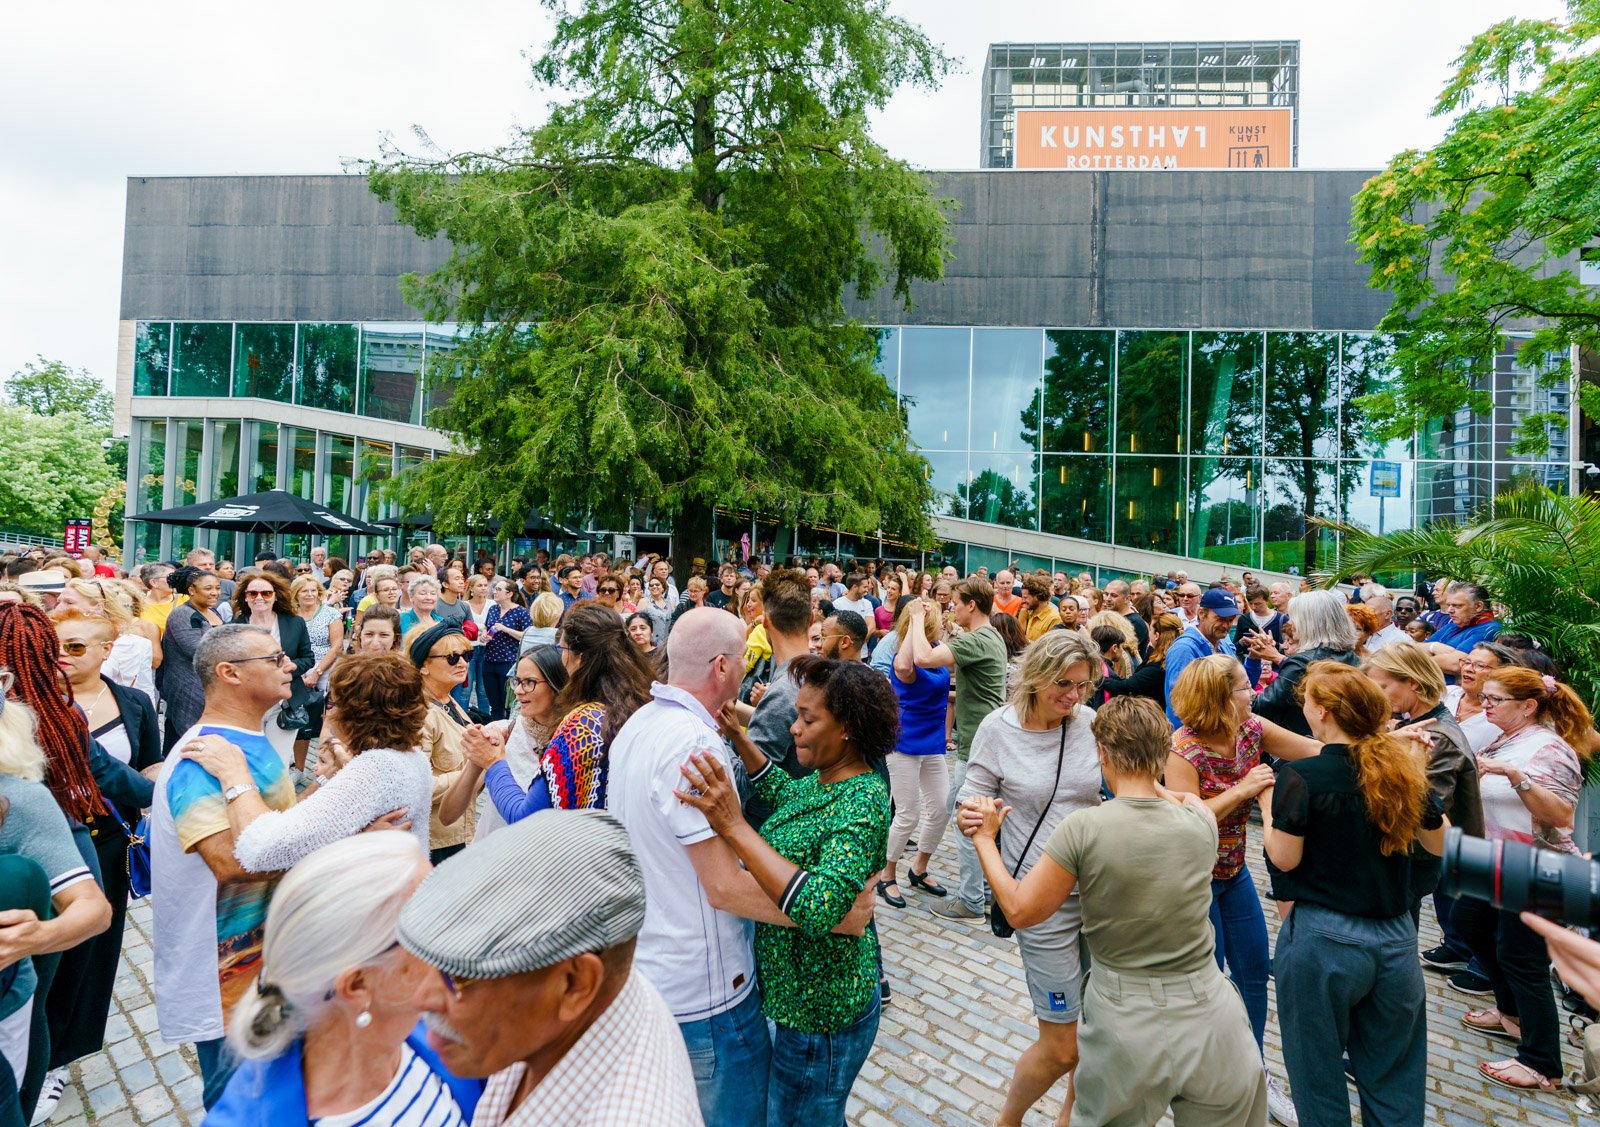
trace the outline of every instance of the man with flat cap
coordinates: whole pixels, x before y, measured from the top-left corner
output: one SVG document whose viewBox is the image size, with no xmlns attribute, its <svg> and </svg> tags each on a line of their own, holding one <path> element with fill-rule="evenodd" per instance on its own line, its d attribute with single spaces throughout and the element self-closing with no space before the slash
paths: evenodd
<svg viewBox="0 0 1600 1127">
<path fill-rule="evenodd" d="M 702 1120 L 687 1051 L 675 1019 L 656 989 L 631 967 L 636 939 L 645 915 L 645 888 L 639 863 L 624 828 L 605 812 L 552 810 L 516 823 L 444 862 L 416 891 L 400 915 L 397 940 L 411 955 L 434 969 L 419 997 L 432 1046 L 455 1076 L 490 1078 L 474 1117 L 474 1127 L 645 1127 L 700 1127 Z"/>
</svg>

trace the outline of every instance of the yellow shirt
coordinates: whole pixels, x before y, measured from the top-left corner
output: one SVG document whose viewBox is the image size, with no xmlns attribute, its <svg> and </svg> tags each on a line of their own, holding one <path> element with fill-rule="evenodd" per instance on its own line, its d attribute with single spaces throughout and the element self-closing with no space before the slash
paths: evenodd
<svg viewBox="0 0 1600 1127">
<path fill-rule="evenodd" d="M 141 620 L 154 624 L 160 632 L 164 633 L 165 626 L 170 613 L 178 606 L 188 601 L 187 596 L 175 595 L 168 601 L 164 602 L 146 601 L 145 605 L 139 616 Z"/>
<path fill-rule="evenodd" d="M 1062 620 L 1056 606 L 1047 600 L 1038 610 L 1022 610 L 1021 621 L 1024 627 L 1026 640 L 1031 643 L 1052 629 L 1062 625 Z"/>
</svg>

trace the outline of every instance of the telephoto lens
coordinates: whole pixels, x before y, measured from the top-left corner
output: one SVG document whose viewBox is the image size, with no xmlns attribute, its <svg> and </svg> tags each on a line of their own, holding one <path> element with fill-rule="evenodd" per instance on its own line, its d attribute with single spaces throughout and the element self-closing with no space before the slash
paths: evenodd
<svg viewBox="0 0 1600 1127">
<path fill-rule="evenodd" d="M 1593 928 L 1600 927 L 1600 863 L 1580 856 L 1535 848 L 1525 843 L 1467 837 L 1457 826 L 1447 829 L 1442 864 L 1440 890 L 1450 897 L 1472 897 L 1511 912 L 1527 911 L 1566 925 Z"/>
</svg>

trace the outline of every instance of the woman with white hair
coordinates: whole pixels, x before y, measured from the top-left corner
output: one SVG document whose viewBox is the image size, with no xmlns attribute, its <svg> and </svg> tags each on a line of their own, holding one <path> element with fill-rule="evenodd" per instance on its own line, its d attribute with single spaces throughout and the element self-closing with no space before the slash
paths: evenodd
<svg viewBox="0 0 1600 1127">
<path fill-rule="evenodd" d="M 441 595 L 440 583 L 431 576 L 418 574 L 409 577 L 407 592 L 410 609 L 403 611 L 401 617 L 401 630 L 402 636 L 416 626 L 429 627 L 441 621 L 434 613 Z"/>
<path fill-rule="evenodd" d="M 1101 655 L 1087 636 L 1072 630 L 1051 630 L 1027 647 L 1023 655 L 1019 681 L 1008 703 L 984 718 L 974 734 L 957 823 L 969 835 L 981 820 L 974 799 L 995 798 L 1010 809 L 1011 828 L 1001 837 L 1000 851 L 1007 873 L 1020 882 L 1038 862 L 1055 827 L 1071 813 L 1100 805 L 1102 772 L 1091 725 L 1095 713 L 1086 704 L 1101 680 Z M 1075 893 L 1041 921 L 1015 932 L 1040 1036 L 1019 1058 L 998 1123 L 1019 1125 L 1027 1112 L 1062 1076 L 1069 1076 L 1063 1119 L 1069 1116 L 1074 1092 L 1070 1075 L 1076 1067 L 1081 975 L 1079 940 L 1082 918 Z M 991 916 L 991 928 L 1006 923 L 998 903 Z"/>
<path fill-rule="evenodd" d="M 431 870 L 426 851 L 410 833 L 361 834 L 321 848 L 294 866 L 276 888 L 266 919 L 260 973 L 255 986 L 235 1007 L 228 1033 L 229 1046 L 244 1061 L 205 1120 L 210 1127 L 268 1127 L 275 1124 L 316 1122 L 321 1127 L 451 1127 L 470 1122 L 482 1084 L 450 1075 L 428 1045 L 415 998 L 421 985 L 417 976 L 437 974 L 399 950 L 395 927 L 406 901 Z"/>
<path fill-rule="evenodd" d="M 1361 663 L 1356 651 L 1358 633 L 1347 612 L 1345 599 L 1339 592 L 1322 590 L 1301 593 L 1290 600 L 1288 616 L 1293 625 L 1298 649 L 1287 658 L 1267 634 L 1259 631 L 1251 632 L 1247 638 L 1250 656 L 1272 663 L 1277 672 L 1275 679 L 1255 697 L 1252 707 L 1254 713 L 1302 736 L 1310 736 L 1311 732 L 1297 697 L 1297 687 L 1311 664 L 1318 661 L 1333 661 L 1354 667 Z"/>
</svg>

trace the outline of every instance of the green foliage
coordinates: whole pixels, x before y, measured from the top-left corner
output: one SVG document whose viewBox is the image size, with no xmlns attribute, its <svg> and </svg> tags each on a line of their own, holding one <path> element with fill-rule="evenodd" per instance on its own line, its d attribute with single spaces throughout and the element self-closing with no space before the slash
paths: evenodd
<svg viewBox="0 0 1600 1127">
<path fill-rule="evenodd" d="M 680 518 L 679 531 L 709 536 L 708 513 L 718 503 L 772 517 L 926 540 L 929 490 L 892 390 L 874 369 L 875 339 L 845 315 L 845 287 L 866 295 L 887 285 L 904 300 L 912 280 L 939 278 L 947 245 L 944 211 L 923 177 L 873 142 L 865 118 L 903 84 L 932 85 L 950 61 L 912 26 L 887 14 L 885 0 L 586 0 L 575 8 L 545 0 L 559 14 L 554 39 L 533 69 L 543 83 L 577 93 L 542 125 L 495 152 L 408 158 L 392 151 L 368 169 L 373 189 L 423 236 L 449 238 L 453 254 L 435 274 L 405 279 L 407 297 L 434 318 L 470 328 L 457 352 L 452 395 L 428 420 L 458 441 L 459 453 L 424 465 L 394 486 L 406 508 L 433 510 L 443 531 L 485 512 L 516 528 L 527 509 L 623 528 L 638 505 Z"/>
<path fill-rule="evenodd" d="M 4 394 L 8 403 L 44 416 L 55 416 L 74 413 L 98 425 L 109 427 L 112 421 L 113 396 L 95 377 L 84 371 L 75 370 L 58 361 L 52 361 L 40 356 L 4 381 Z"/>
<path fill-rule="evenodd" d="M 1340 565 L 1345 574 L 1417 569 L 1429 575 L 1469 578 L 1486 586 L 1496 602 L 1504 606 L 1505 629 L 1537 638 L 1565 672 L 1575 689 L 1592 708 L 1600 698 L 1600 501 L 1591 496 L 1565 497 L 1532 483 L 1500 494 L 1489 509 L 1461 525 L 1437 524 L 1427 529 L 1404 529 L 1378 537 L 1353 526 L 1328 525 L 1345 536 Z"/>
<path fill-rule="evenodd" d="M 43 416 L 18 407 L 0 406 L 0 509 L 8 526 L 36 535 L 60 535 L 66 518 L 91 516 L 96 505 L 117 478 L 101 446 L 109 429 L 88 424 L 77 414 Z"/>
<path fill-rule="evenodd" d="M 1506 20 L 1471 40 L 1433 110 L 1436 115 L 1458 114 L 1441 142 L 1429 151 L 1402 151 L 1355 197 L 1352 236 L 1376 286 L 1393 292 L 1394 302 L 1379 328 L 1407 332 L 1395 355 L 1402 376 L 1395 385 L 1368 396 L 1363 406 L 1378 418 L 1381 438 L 1407 438 L 1430 418 L 1447 416 L 1463 406 L 1484 414 L 1492 407 L 1488 389 L 1479 379 L 1504 344 L 1507 325 L 1536 328 L 1520 353 L 1546 387 L 1567 386 L 1570 348 L 1600 346 L 1600 293 L 1582 287 L 1573 271 L 1558 262 L 1592 242 L 1600 228 L 1600 193 L 1595 192 L 1595 170 L 1600 164 L 1600 132 L 1593 127 L 1600 108 L 1600 0 L 1570 0 L 1566 21 Z M 1542 413 L 1524 419 L 1518 437 L 1518 451 L 1539 454 L 1548 449 L 1550 427 L 1565 421 Z M 1592 417 L 1600 417 L 1600 387 L 1580 388 L 1580 407 Z"/>
</svg>

